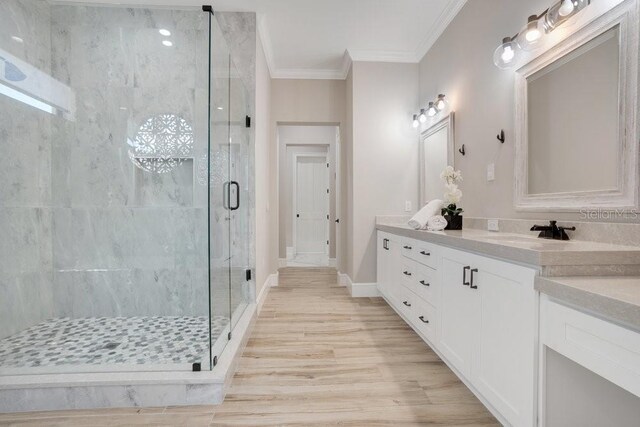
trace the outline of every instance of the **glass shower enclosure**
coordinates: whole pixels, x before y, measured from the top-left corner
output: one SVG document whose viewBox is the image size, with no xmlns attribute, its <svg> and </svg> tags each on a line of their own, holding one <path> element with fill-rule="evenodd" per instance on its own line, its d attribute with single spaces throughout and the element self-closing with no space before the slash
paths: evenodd
<svg viewBox="0 0 640 427">
<path fill-rule="evenodd" d="M 78 372 L 213 370 L 246 307 L 253 302 L 252 264 L 253 174 L 253 149 L 250 124 L 250 98 L 218 21 L 212 14 L 198 9 L 129 8 L 56 3 L 39 0 L 2 0 L 0 8 L 0 231 L 0 376 Z"/>
</svg>

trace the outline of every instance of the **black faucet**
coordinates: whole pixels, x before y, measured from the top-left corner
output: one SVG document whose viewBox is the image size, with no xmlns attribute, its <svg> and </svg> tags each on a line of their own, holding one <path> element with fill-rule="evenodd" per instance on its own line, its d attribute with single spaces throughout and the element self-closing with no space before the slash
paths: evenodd
<svg viewBox="0 0 640 427">
<path fill-rule="evenodd" d="M 571 231 L 575 231 L 577 229 L 574 227 L 557 227 L 557 221 L 551 220 L 549 226 L 544 226 L 534 225 L 529 231 L 540 231 L 539 238 L 551 239 L 558 240 L 570 240 L 569 237 L 565 231 L 567 230 Z"/>
</svg>

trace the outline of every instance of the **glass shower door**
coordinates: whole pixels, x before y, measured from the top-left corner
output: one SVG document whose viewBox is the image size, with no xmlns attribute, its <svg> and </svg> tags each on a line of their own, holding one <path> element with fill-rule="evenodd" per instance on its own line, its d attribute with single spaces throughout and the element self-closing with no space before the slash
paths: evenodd
<svg viewBox="0 0 640 427">
<path fill-rule="evenodd" d="M 209 300 L 211 322 L 210 336 L 211 340 L 211 360 L 214 367 L 228 342 L 230 329 L 230 298 L 229 293 L 230 273 L 229 264 L 231 257 L 230 237 L 231 223 L 230 209 L 232 202 L 229 169 L 230 162 L 229 125 L 230 104 L 229 100 L 230 86 L 229 76 L 231 63 L 229 50 L 218 23 L 210 13 L 210 73 L 209 112 L 210 126 L 208 155 L 202 168 L 207 170 L 209 181 Z"/>
<path fill-rule="evenodd" d="M 237 202 L 231 211 L 230 244 L 231 249 L 230 270 L 230 297 L 231 329 L 235 327 L 247 306 L 253 300 L 252 289 L 252 265 L 250 239 L 252 231 L 253 177 L 250 173 L 253 160 L 251 138 L 250 110 L 248 92 L 232 61 L 230 75 L 230 154 L 230 160 L 229 169 L 233 190 L 238 192 L 232 196 Z"/>
</svg>

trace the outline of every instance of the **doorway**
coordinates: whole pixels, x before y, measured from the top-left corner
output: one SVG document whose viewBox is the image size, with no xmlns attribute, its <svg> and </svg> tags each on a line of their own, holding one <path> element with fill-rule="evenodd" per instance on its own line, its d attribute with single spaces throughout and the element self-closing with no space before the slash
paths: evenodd
<svg viewBox="0 0 640 427">
<path fill-rule="evenodd" d="M 339 177 L 338 179 L 340 138 L 339 125 L 333 124 L 279 124 L 277 129 L 278 143 L 278 191 L 279 221 L 279 266 L 284 267 L 335 267 L 336 263 L 339 216 Z"/>
</svg>

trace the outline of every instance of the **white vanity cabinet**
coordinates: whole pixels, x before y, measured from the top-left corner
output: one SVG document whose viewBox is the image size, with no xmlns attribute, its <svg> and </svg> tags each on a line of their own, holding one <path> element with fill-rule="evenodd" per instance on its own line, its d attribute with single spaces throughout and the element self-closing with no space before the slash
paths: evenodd
<svg viewBox="0 0 640 427">
<path fill-rule="evenodd" d="M 504 421 L 516 426 L 535 426 L 537 300 L 534 288 L 535 269 L 459 250 L 401 237 L 378 231 L 379 236 L 396 242 L 389 250 L 378 248 L 388 254 L 379 257 L 378 271 L 381 293 L 394 308 L 442 357 Z M 422 251 L 432 255 L 420 257 Z M 421 322 L 420 316 L 429 323 Z"/>
</svg>

